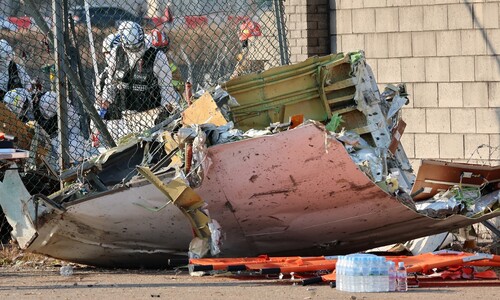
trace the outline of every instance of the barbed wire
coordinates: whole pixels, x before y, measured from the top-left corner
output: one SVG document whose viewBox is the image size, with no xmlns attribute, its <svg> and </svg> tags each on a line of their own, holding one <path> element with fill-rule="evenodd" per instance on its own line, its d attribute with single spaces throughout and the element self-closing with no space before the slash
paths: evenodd
<svg viewBox="0 0 500 300">
<path fill-rule="evenodd" d="M 496 147 L 485 144 L 480 144 L 482 145 L 477 146 L 473 152 L 472 152 L 467 160 L 467 163 L 471 162 L 471 160 L 479 160 L 483 165 L 486 165 L 493 166 L 493 164 L 498 164 L 498 159 L 494 159 L 493 157 L 494 153 L 500 150 L 500 146 L 496 146 Z M 480 149 L 484 149 L 482 148 L 487 148 L 488 150 L 488 156 L 489 157 L 485 158 L 481 155 Z M 479 159 L 475 158 L 473 159 L 473 158 L 476 153 L 479 157 Z M 500 159 L 500 155 L 499 153 L 499 157 Z"/>
</svg>

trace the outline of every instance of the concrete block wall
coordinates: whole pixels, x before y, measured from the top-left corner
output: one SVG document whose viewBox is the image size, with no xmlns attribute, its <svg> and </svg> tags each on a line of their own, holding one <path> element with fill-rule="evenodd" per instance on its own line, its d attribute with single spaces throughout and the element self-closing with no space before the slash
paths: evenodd
<svg viewBox="0 0 500 300">
<path fill-rule="evenodd" d="M 494 165 L 500 165 L 500 0 L 327 0 L 330 13 L 328 18 L 316 11 L 313 19 L 307 16 L 308 4 L 325 2 L 318 0 L 285 0 L 285 4 L 292 62 L 299 62 L 310 56 L 364 49 L 381 89 L 388 83 L 406 82 L 411 102 L 402 112 L 407 125 L 401 140 L 416 171 L 422 159 L 433 159 Z M 324 31 L 318 31 L 312 35 L 310 27 L 315 28 L 326 22 L 330 23 L 329 39 L 330 49 L 310 47 L 312 36 L 324 39 Z M 482 225 L 478 224 L 477 232 L 488 232 Z M 500 226 L 500 218 L 495 218 L 495 226 Z"/>
<path fill-rule="evenodd" d="M 410 93 L 410 104 L 403 110 L 403 117 L 408 125 L 402 140 L 408 155 L 417 169 L 421 159 L 437 159 L 484 164 L 500 164 L 500 0 L 357 0 L 330 0 L 331 43 L 337 51 L 345 52 L 363 49 L 382 89 L 388 83 L 406 82 Z"/>
<path fill-rule="evenodd" d="M 318 55 L 324 55 L 330 53 L 330 25 L 328 21 L 330 17 L 329 4 L 329 0 L 286 0 L 284 3 L 285 7 L 286 23 L 288 31 L 288 37 L 289 47 L 291 55 L 290 62 L 299 62 L 304 60 L 311 56 Z M 344 22 L 351 22 L 344 18 Z"/>
</svg>

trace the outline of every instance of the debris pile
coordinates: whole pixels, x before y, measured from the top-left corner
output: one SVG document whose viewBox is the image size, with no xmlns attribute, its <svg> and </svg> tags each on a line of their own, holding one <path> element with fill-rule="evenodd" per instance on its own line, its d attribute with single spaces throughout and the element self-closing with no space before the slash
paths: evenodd
<svg viewBox="0 0 500 300">
<path fill-rule="evenodd" d="M 405 84 L 389 85 L 381 95 L 363 51 L 312 58 L 300 63 L 242 76 L 195 94 L 182 112 L 170 116 L 147 130 L 123 137 L 118 145 L 53 177 L 65 187 L 57 191 L 30 195 L 16 169 L 6 170 L 0 186 L 0 204 L 14 230 L 12 234 L 23 249 L 78 263 L 110 267 L 149 266 L 159 267 L 169 259 L 188 256 L 193 259 L 208 256 L 254 256 L 260 253 L 293 253 L 306 256 L 351 253 L 432 234 L 475 223 L 500 215 L 498 203 L 500 168 L 424 161 L 416 176 L 399 140 L 406 125 L 401 117 L 401 108 L 409 102 Z M 309 267 L 333 262 L 324 260 L 303 265 Z M 417 202 L 431 199 L 433 205 Z"/>
</svg>

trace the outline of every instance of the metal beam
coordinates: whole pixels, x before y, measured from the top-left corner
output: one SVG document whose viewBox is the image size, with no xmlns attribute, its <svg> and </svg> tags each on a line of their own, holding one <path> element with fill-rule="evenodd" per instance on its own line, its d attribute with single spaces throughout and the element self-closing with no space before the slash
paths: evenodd
<svg viewBox="0 0 500 300">
<path fill-rule="evenodd" d="M 493 233 L 498 237 L 500 238 L 500 230 L 493 224 L 488 220 L 483 221 L 481 223 L 486 227 Z"/>
<path fill-rule="evenodd" d="M 283 9 L 282 4 L 282 0 L 274 0 L 273 2 L 274 6 L 274 10 L 276 18 L 276 27 L 278 34 L 278 38 L 280 55 L 280 59 L 281 65 L 288 65 L 289 63 L 288 50 L 286 34 L 286 30 L 284 24 L 285 23 Z"/>
<path fill-rule="evenodd" d="M 68 110 L 66 82 L 66 78 L 63 71 L 65 63 L 63 57 L 65 52 L 64 37 L 64 20 L 63 15 L 62 0 L 52 0 L 52 18 L 54 26 L 53 28 L 55 37 L 53 41 L 54 47 L 55 79 L 55 91 L 57 95 L 58 107 L 57 111 L 58 113 L 58 128 L 59 150 L 60 156 L 58 157 L 60 172 L 61 172 L 69 166 L 70 159 L 68 153 L 68 113 L 67 115 Z"/>
</svg>

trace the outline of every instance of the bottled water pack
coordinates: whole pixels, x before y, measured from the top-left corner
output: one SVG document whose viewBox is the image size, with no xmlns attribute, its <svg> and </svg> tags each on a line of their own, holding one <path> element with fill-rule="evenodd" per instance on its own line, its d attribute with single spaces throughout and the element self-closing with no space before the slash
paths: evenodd
<svg viewBox="0 0 500 300">
<path fill-rule="evenodd" d="M 389 292 L 390 281 L 389 278 L 390 265 L 385 258 L 370 254 L 350 254 L 352 255 L 340 256 L 339 255 L 336 266 L 336 288 L 342 291 L 355 292 Z M 393 273 L 390 279 L 395 279 Z M 394 282 L 392 286 L 396 286 Z"/>
</svg>

